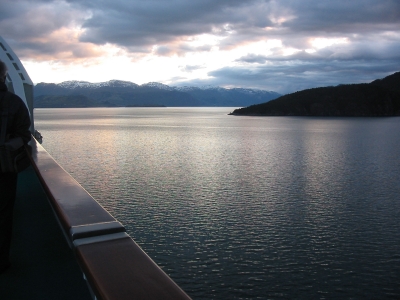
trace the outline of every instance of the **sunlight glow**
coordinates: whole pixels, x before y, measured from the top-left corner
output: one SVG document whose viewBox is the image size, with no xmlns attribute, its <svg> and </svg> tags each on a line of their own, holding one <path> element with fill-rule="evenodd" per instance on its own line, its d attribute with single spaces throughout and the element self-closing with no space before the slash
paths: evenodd
<svg viewBox="0 0 400 300">
<path fill-rule="evenodd" d="M 311 41 L 311 45 L 315 48 L 317 49 L 321 49 L 326 47 L 331 46 L 335 44 L 339 44 L 348 43 L 348 39 L 346 38 L 316 38 Z"/>
<path fill-rule="evenodd" d="M 282 52 L 283 54 L 283 56 L 289 56 L 297 53 L 301 51 L 301 50 L 293 48 L 284 48 Z"/>
<path fill-rule="evenodd" d="M 61 42 L 65 47 L 66 51 L 60 53 L 56 60 L 49 60 L 45 57 L 35 60 L 23 61 L 34 83 L 45 82 L 57 83 L 68 80 L 80 80 L 92 82 L 103 82 L 113 79 L 130 81 L 138 84 L 142 84 L 154 81 L 167 84 L 196 79 L 200 80 L 210 78 L 210 72 L 228 66 L 233 67 L 241 64 L 240 58 L 248 55 L 267 56 L 279 53 L 284 56 L 290 56 L 302 50 L 294 48 L 288 48 L 284 46 L 281 40 L 277 39 L 262 40 L 238 44 L 233 47 L 223 47 L 224 42 L 229 38 L 229 26 L 225 27 L 227 35 L 211 34 L 203 34 L 191 37 L 165 45 L 153 45 L 151 53 L 130 54 L 127 50 L 112 44 L 96 45 L 89 43 L 78 43 L 79 37 L 82 33 L 80 28 L 65 28 L 52 34 L 51 40 Z M 310 41 L 311 47 L 305 51 L 312 54 L 322 48 L 348 42 L 346 38 L 315 38 Z M 73 41 L 75 46 L 69 41 Z"/>
<path fill-rule="evenodd" d="M 188 38 L 188 42 L 191 46 L 198 47 L 204 46 L 206 45 L 210 45 L 215 46 L 219 44 L 222 39 L 223 41 L 224 37 L 222 37 L 210 34 L 200 34 L 202 35 L 198 35 L 189 39 Z"/>
<path fill-rule="evenodd" d="M 68 80 L 79 80 L 93 82 L 103 82 L 113 79 L 130 81 L 138 84 L 142 84 L 154 81 L 166 84 L 195 79 L 205 79 L 210 78 L 209 73 L 214 70 L 228 66 L 234 66 L 241 63 L 236 61 L 241 57 L 251 54 L 263 56 L 268 56 L 278 49 L 285 55 L 289 55 L 299 51 L 295 49 L 289 49 L 283 48 L 281 39 L 264 40 L 238 45 L 231 49 L 220 49 L 219 46 L 224 37 L 208 34 L 204 34 L 185 40 L 184 45 L 194 50 L 181 55 L 178 52 L 174 52 L 176 45 L 171 46 L 171 53 L 164 55 L 160 55 L 159 50 L 162 46 L 154 45 L 151 53 L 133 56 L 123 49 L 111 44 L 100 46 L 90 45 L 93 56 L 79 58 L 81 63 L 74 63 L 67 61 L 56 60 L 50 61 L 23 61 L 34 83 L 45 82 L 59 83 Z M 168 50 L 168 46 L 163 46 Z"/>
</svg>

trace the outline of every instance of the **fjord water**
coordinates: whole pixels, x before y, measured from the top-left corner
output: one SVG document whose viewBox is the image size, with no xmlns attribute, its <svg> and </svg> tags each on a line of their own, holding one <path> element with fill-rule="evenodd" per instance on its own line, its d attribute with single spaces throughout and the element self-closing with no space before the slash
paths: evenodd
<svg viewBox="0 0 400 300">
<path fill-rule="evenodd" d="M 400 298 L 400 118 L 323 118 L 301 117 L 247 117 L 226 115 L 234 108 L 97 108 L 93 109 L 35 109 L 36 128 L 44 135 L 43 146 L 83 187 L 126 227 L 129 234 L 193 299 L 321 299 L 344 298 L 387 299 Z"/>
</svg>

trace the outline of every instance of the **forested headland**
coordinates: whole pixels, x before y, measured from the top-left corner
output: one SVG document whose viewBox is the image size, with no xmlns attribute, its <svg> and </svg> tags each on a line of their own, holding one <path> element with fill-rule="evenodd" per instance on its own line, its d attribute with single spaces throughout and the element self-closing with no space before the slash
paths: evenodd
<svg viewBox="0 0 400 300">
<path fill-rule="evenodd" d="M 400 116 L 400 71 L 381 79 L 376 80 L 368 84 L 345 84 L 337 86 L 323 87 L 308 89 L 285 95 L 271 101 L 234 110 L 230 115 L 277 116 Z"/>
</svg>

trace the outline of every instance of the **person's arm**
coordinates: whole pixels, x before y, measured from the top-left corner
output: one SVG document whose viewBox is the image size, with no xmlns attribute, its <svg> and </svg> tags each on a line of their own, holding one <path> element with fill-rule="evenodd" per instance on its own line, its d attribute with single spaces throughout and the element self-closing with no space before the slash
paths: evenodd
<svg viewBox="0 0 400 300">
<path fill-rule="evenodd" d="M 29 142 L 31 138 L 31 136 L 30 127 L 31 123 L 28 110 L 26 106 L 22 100 L 18 98 L 18 102 L 17 109 L 14 116 L 14 123 L 13 121 L 14 127 L 12 133 L 13 136 L 22 138 L 25 144 Z"/>
</svg>

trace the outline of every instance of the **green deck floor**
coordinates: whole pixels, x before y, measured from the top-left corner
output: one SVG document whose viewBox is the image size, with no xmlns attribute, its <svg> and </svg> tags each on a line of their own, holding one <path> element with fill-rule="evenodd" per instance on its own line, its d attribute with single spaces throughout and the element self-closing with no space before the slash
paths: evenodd
<svg viewBox="0 0 400 300">
<path fill-rule="evenodd" d="M 19 175 L 17 200 L 14 211 L 14 225 L 11 255 L 12 267 L 0 276 L 0 299 L 4 300 L 17 299 L 92 299 L 81 272 L 54 216 L 46 196 L 34 171 L 31 167 Z"/>
</svg>

